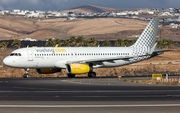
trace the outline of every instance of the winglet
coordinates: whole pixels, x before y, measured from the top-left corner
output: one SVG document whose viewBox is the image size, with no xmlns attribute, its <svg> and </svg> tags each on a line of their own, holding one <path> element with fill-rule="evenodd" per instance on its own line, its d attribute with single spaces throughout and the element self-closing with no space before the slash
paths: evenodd
<svg viewBox="0 0 180 113">
<path fill-rule="evenodd" d="M 155 48 L 157 44 L 156 42 L 153 47 L 151 49 L 148 54 L 152 54 L 153 53 Z"/>
<path fill-rule="evenodd" d="M 55 47 L 58 47 L 58 45 L 57 43 Z"/>
</svg>

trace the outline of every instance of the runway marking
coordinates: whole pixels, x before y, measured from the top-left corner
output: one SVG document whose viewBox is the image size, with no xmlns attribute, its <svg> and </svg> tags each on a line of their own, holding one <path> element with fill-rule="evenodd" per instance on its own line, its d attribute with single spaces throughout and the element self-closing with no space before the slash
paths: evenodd
<svg viewBox="0 0 180 113">
<path fill-rule="evenodd" d="M 43 90 L 57 90 L 55 89 L 42 88 L 38 88 L 26 87 L 14 87 L 12 88 L 16 88 L 23 89 L 21 88 L 26 89 L 30 89 Z"/>
<path fill-rule="evenodd" d="M 114 90 L 116 91 L 108 90 L 104 91 L 96 90 L 94 91 L 0 91 L 0 93 L 17 93 L 15 92 L 24 93 L 29 92 L 33 92 L 37 93 L 35 92 L 40 93 L 38 92 L 43 93 L 57 93 L 55 92 L 60 93 L 96 93 L 94 92 L 101 93 L 117 93 L 115 92 L 119 93 L 117 92 L 121 93 L 126 92 L 124 93 L 128 92 L 126 93 L 131 92 L 180 92 L 180 90 Z"/>
<path fill-rule="evenodd" d="M 10 97 L 17 98 L 21 97 L 22 99 L 22 97 L 31 98 L 45 98 L 43 97 L 50 98 L 63 98 L 67 97 L 72 98 L 150 98 L 165 97 L 180 97 L 180 95 L 140 95 L 136 96 L 138 95 L 132 96 L 62 96 L 57 95 L 53 96 L 0 96 L 0 98 Z"/>
<path fill-rule="evenodd" d="M 144 105 L 0 105 L 0 108 L 86 108 L 84 107 L 88 108 L 95 107 L 97 108 L 102 107 L 180 107 L 180 104 L 152 104 L 146 105 L 142 104 Z"/>
<path fill-rule="evenodd" d="M 4 83 L 2 82 L 7 83 L 8 83 L 8 81 L 0 81 L 0 83 Z"/>
</svg>

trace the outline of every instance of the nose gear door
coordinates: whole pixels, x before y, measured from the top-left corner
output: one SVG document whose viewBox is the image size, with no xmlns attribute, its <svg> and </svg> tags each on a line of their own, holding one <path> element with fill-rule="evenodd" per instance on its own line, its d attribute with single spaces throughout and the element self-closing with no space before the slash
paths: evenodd
<svg viewBox="0 0 180 113">
<path fill-rule="evenodd" d="M 28 61 L 33 61 L 33 55 L 32 50 L 28 50 L 27 53 L 28 51 Z"/>
</svg>

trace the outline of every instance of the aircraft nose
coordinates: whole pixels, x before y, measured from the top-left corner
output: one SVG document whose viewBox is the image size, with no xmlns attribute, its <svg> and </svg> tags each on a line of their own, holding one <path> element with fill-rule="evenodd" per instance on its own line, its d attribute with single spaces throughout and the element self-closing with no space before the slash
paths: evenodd
<svg viewBox="0 0 180 113">
<path fill-rule="evenodd" d="M 10 64 L 9 58 L 7 56 L 5 59 L 4 57 L 3 63 L 4 65 L 9 66 Z"/>
</svg>

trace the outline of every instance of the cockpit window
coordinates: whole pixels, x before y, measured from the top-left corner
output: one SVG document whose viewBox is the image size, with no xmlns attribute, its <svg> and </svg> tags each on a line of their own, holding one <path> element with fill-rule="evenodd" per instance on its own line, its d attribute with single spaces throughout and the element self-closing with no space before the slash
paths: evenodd
<svg viewBox="0 0 180 113">
<path fill-rule="evenodd" d="M 10 56 L 21 56 L 21 53 L 11 53 Z"/>
<path fill-rule="evenodd" d="M 10 56 L 15 56 L 15 54 L 13 53 L 11 53 Z"/>
<path fill-rule="evenodd" d="M 18 56 L 21 56 L 20 52 L 19 54 L 18 52 Z"/>
</svg>

